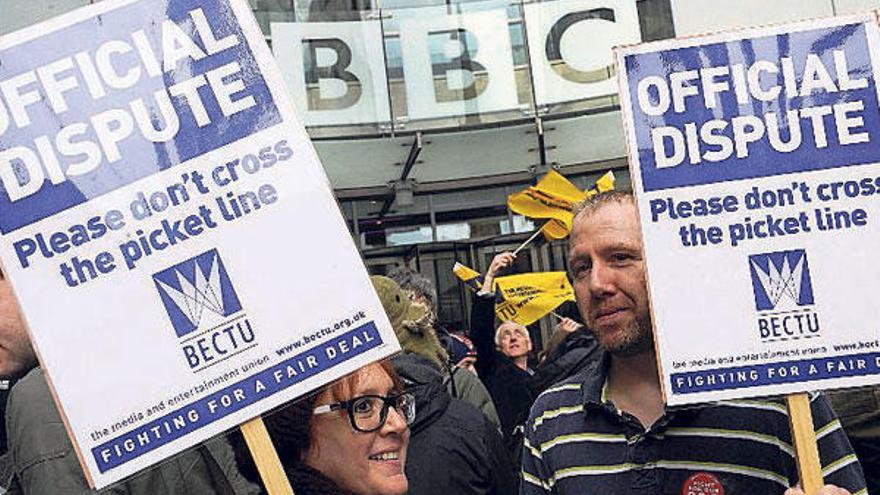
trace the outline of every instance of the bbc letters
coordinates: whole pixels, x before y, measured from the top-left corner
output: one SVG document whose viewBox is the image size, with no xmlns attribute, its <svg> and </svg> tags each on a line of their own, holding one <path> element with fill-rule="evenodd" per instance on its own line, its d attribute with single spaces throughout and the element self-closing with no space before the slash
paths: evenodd
<svg viewBox="0 0 880 495">
<path fill-rule="evenodd" d="M 103 2 L 0 39 L 0 258 L 24 311 L 29 330 L 90 483 L 101 488 L 399 349 L 373 290 L 310 143 L 283 89 L 283 80 L 246 3 L 239 0 L 124 0 Z"/>
<path fill-rule="evenodd" d="M 621 96 L 632 170 L 642 226 L 655 329 L 666 398 L 670 405 L 880 383 L 879 310 L 874 298 L 880 273 L 873 251 L 880 237 L 880 212 L 876 198 L 880 191 L 880 117 L 878 110 L 877 71 L 878 27 L 873 17 L 848 17 L 632 46 L 617 50 Z"/>
<path fill-rule="evenodd" d="M 526 109 L 530 102 L 519 100 L 518 94 L 531 94 L 525 78 L 530 74 L 537 105 L 542 106 L 614 94 L 616 87 L 612 46 L 641 41 L 636 3 L 628 0 L 557 0 L 523 5 L 521 18 L 512 23 L 506 7 L 493 2 L 472 3 L 468 12 L 450 14 L 446 6 L 383 11 L 383 20 L 367 19 L 360 21 L 271 23 L 273 48 L 306 126 L 318 126 L 387 123 L 393 119 L 389 102 L 405 96 L 406 116 L 400 114 L 401 101 L 396 105 L 394 119 L 418 120 Z M 526 31 L 529 59 L 515 57 L 514 42 Z M 386 67 L 386 51 L 389 58 L 400 60 L 401 67 Z M 530 72 L 522 67 L 528 62 Z"/>
</svg>

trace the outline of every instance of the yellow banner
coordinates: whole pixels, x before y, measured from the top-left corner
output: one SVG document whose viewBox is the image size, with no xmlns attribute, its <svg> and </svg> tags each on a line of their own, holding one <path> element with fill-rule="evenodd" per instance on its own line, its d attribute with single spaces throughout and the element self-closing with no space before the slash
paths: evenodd
<svg viewBox="0 0 880 495">
<path fill-rule="evenodd" d="M 495 282 L 505 301 L 496 304 L 496 314 L 501 321 L 511 320 L 522 325 L 529 325 L 552 311 L 565 301 L 575 301 L 574 293 L 565 272 L 544 272 L 520 274 L 496 278 Z"/>
</svg>

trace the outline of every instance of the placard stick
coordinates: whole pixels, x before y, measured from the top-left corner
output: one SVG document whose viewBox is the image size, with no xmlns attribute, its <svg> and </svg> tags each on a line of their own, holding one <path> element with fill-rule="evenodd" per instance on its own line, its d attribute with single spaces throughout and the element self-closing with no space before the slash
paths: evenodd
<svg viewBox="0 0 880 495">
<path fill-rule="evenodd" d="M 533 240 L 540 234 L 542 233 L 543 225 L 542 227 L 538 229 L 535 233 L 526 240 L 518 247 L 511 253 L 515 255 Z"/>
<path fill-rule="evenodd" d="M 802 488 L 806 495 L 814 495 L 820 490 L 824 483 L 821 471 L 816 436 L 811 413 L 809 396 L 805 393 L 790 394 L 786 398 L 799 475 Z"/>
<path fill-rule="evenodd" d="M 260 416 L 250 421 L 243 423 L 240 427 L 254 461 L 269 495 L 294 495 L 293 490 L 282 467 L 280 460 L 263 421 Z"/>
</svg>

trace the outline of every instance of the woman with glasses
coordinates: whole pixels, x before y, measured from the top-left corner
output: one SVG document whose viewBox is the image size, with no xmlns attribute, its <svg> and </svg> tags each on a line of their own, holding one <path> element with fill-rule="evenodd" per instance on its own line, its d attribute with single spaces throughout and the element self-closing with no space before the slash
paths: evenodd
<svg viewBox="0 0 880 495">
<path fill-rule="evenodd" d="M 408 425 L 415 419 L 415 403 L 412 396 L 402 393 L 403 388 L 398 377 L 387 361 L 368 365 L 301 401 L 291 404 L 264 418 L 266 425 L 295 493 L 301 495 L 404 495 L 409 487 L 404 471 L 409 434 Z M 242 472 L 253 481 L 258 481 L 258 476 L 243 442 L 236 442 L 237 459 Z"/>
</svg>

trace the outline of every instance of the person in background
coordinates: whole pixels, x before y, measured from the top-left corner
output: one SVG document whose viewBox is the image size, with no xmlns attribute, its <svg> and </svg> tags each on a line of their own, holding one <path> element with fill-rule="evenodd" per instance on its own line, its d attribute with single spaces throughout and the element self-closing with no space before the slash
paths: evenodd
<svg viewBox="0 0 880 495">
<path fill-rule="evenodd" d="M 390 272 L 391 277 L 374 276 L 370 277 L 381 299 L 386 288 L 395 295 L 400 288 L 408 301 L 414 302 L 413 308 L 425 308 L 427 312 L 417 320 L 406 325 L 398 324 L 394 325 L 399 342 L 404 349 L 424 356 L 433 361 L 444 375 L 444 380 L 451 396 L 472 404 L 485 414 L 499 428 L 500 422 L 496 408 L 484 383 L 475 375 L 455 366 L 451 362 L 448 354 L 439 340 L 447 338 L 448 332 L 437 324 L 436 311 L 436 292 L 430 280 L 418 273 L 405 267 L 397 267 Z M 393 308 L 386 305 L 386 311 L 394 324 L 395 319 L 403 318 L 403 314 L 398 312 L 403 306 L 395 300 Z"/>
<path fill-rule="evenodd" d="M 581 373 L 544 391 L 534 404 L 526 424 L 522 466 L 521 495 L 562 495 L 592 493 L 721 493 L 728 495 L 778 494 L 793 495 L 804 494 L 796 486 L 798 475 L 786 410 L 780 402 L 770 400 L 731 401 L 685 409 L 666 409 L 662 397 L 655 353 L 637 209 L 632 196 L 617 190 L 593 196 L 575 210 L 569 260 L 578 308 L 604 350 L 603 358 Z M 825 481 L 834 484 L 823 488 L 822 495 L 866 493 L 863 473 L 842 429 L 833 427 L 838 421 L 824 397 L 816 394 L 810 403 L 815 424 L 824 431 L 818 443 Z"/>
<path fill-rule="evenodd" d="M 443 374 L 424 357 L 411 353 L 405 353 L 393 358 L 394 367 L 402 372 L 407 391 L 416 396 L 417 416 L 412 426 L 410 453 L 406 468 L 411 494 L 428 495 L 505 495 L 517 492 L 518 469 L 508 455 L 496 425 L 472 405 L 450 396 L 443 383 Z"/>
<path fill-rule="evenodd" d="M 526 382 L 533 373 L 528 364 L 532 345 L 528 330 L 523 326 L 511 321 L 501 323 L 496 330 L 495 323 L 495 294 L 493 290 L 494 279 L 500 272 L 513 264 L 516 256 L 506 251 L 494 257 L 484 278 L 482 289 L 476 294 L 472 305 L 470 338 L 476 348 L 479 358 L 475 365 L 478 374 L 485 384 L 497 409 L 506 445 L 513 458 L 517 459 L 521 444 L 521 433 L 518 429 L 524 421 L 533 398 Z"/>
<path fill-rule="evenodd" d="M 529 360 L 533 347 L 530 335 L 528 329 L 523 325 L 510 321 L 506 321 L 499 326 L 495 334 L 495 346 L 513 365 L 530 375 L 534 372 L 529 365 Z"/>
<path fill-rule="evenodd" d="M 478 360 L 478 355 L 474 346 L 470 339 L 466 336 L 455 333 L 449 333 L 439 338 L 447 352 L 454 367 L 466 370 L 478 376 L 475 365 Z"/>
<path fill-rule="evenodd" d="M 414 336 L 408 334 L 423 321 L 428 309 L 411 298 L 391 280 L 385 277 L 373 276 L 371 280 L 396 333 L 407 335 L 403 353 L 395 357 L 392 362 L 404 384 L 406 391 L 415 397 L 417 416 L 411 428 L 410 448 L 406 468 L 411 494 L 428 495 L 470 494 L 475 495 L 502 495 L 516 492 L 517 469 L 505 450 L 497 426 L 473 405 L 451 396 L 444 383 L 444 374 L 436 362 L 430 359 L 433 353 L 410 352 L 410 348 L 422 348 L 425 344 L 414 346 Z"/>
<path fill-rule="evenodd" d="M 42 369 L 39 367 L 9 282 L 0 274 L 0 378 L 15 381 L 10 390 L 6 407 L 6 429 L 8 441 L 8 451 L 0 460 L 0 473 L 6 473 L 0 484 L 7 489 L 10 495 L 80 495 L 97 492 L 90 490 L 59 413 L 56 408 Z M 191 494 L 220 495 L 246 495 L 258 493 L 257 488 L 242 477 L 235 465 L 233 453 L 226 438 L 218 437 L 173 457 L 169 460 L 104 489 L 99 493 L 114 495 L 187 495 Z"/>
</svg>

